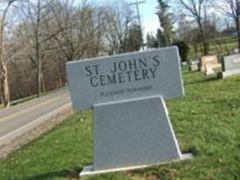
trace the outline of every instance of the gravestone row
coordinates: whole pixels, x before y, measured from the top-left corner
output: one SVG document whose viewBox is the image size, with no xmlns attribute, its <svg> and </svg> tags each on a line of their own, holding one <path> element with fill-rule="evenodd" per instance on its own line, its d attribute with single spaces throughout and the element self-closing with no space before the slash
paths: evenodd
<svg viewBox="0 0 240 180">
<path fill-rule="evenodd" d="M 236 75 L 240 75 L 240 54 L 234 54 L 232 55 L 224 56 L 221 64 L 219 63 L 216 55 L 211 55 L 203 56 L 200 61 L 200 70 L 206 75 L 217 75 L 218 77 L 225 78 L 230 77 Z M 194 61 L 190 63 L 190 71 L 196 71 L 197 69 L 198 64 L 197 61 Z"/>
</svg>

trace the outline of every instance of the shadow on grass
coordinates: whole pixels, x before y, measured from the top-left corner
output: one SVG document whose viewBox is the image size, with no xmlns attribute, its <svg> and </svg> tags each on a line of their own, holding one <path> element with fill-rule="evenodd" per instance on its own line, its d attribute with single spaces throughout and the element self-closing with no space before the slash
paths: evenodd
<svg viewBox="0 0 240 180">
<path fill-rule="evenodd" d="M 79 179 L 79 173 L 80 173 L 82 168 L 77 168 L 75 169 L 65 169 L 58 171 L 54 171 L 41 174 L 36 175 L 29 177 L 25 178 L 25 180 L 46 180 L 56 178 L 60 178 L 75 179 Z"/>
<path fill-rule="evenodd" d="M 221 78 L 214 76 L 206 78 L 205 78 L 193 81 L 187 82 L 187 81 L 183 84 L 188 85 L 189 85 L 201 83 L 215 81 L 221 80 L 219 79 Z"/>
<path fill-rule="evenodd" d="M 199 155 L 200 153 L 200 151 L 194 146 L 190 146 L 192 147 L 188 147 L 187 149 L 182 150 L 182 154 L 186 154 L 190 153 L 191 154 L 195 157 Z"/>
<path fill-rule="evenodd" d="M 190 68 L 190 66 L 186 67 L 182 68 L 184 67 L 180 68 L 182 69 L 182 74 L 184 75 L 186 75 L 191 74 L 189 75 L 193 74 L 197 74 L 201 72 L 200 70 L 191 71 Z"/>
</svg>

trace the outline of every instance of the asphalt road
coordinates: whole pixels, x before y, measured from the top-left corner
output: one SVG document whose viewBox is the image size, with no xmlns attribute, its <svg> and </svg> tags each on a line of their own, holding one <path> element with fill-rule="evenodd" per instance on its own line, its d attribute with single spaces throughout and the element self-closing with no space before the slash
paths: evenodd
<svg viewBox="0 0 240 180">
<path fill-rule="evenodd" d="M 48 94 L 48 95 L 38 98 L 29 101 L 9 108 L 5 110 L 1 110 L 0 113 L 0 140 L 6 137 L 15 131 L 40 118 L 50 113 L 55 110 L 64 106 L 70 103 L 70 96 L 67 88 L 64 88 Z"/>
</svg>

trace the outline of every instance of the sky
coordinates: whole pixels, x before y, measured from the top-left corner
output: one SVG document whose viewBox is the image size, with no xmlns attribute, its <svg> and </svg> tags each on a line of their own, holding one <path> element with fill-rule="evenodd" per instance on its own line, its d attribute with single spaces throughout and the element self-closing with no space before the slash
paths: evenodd
<svg viewBox="0 0 240 180">
<path fill-rule="evenodd" d="M 157 31 L 157 30 L 160 26 L 158 18 L 156 14 L 155 15 L 157 4 L 157 0 L 145 0 L 145 2 L 145 3 L 139 5 L 140 9 L 141 20 L 142 22 L 142 27 L 144 35 L 145 38 L 146 36 L 147 33 L 152 33 L 155 35 Z M 102 4 L 104 1 L 105 3 L 118 1 L 120 0 L 92 0 L 92 2 L 94 2 L 98 4 Z M 131 3 L 138 1 L 136 0 L 125 0 L 126 2 Z M 144 0 L 138 0 L 139 2 Z"/>
<path fill-rule="evenodd" d="M 142 28 L 144 36 L 145 39 L 147 34 L 147 33 L 151 33 L 154 35 L 156 35 L 158 27 L 159 28 L 160 28 L 160 24 L 157 15 L 155 14 L 157 5 L 157 0 L 123 0 L 126 2 L 130 4 L 131 3 L 133 3 L 137 1 L 142 2 L 140 1 L 144 1 L 146 2 L 139 5 L 140 9 L 140 13 L 142 24 Z M 112 3 L 120 1 L 118 0 L 88 0 L 88 2 L 98 5 L 104 4 L 107 3 L 107 4 L 111 2 Z M 83 0 L 76 0 L 77 3 L 81 2 Z M 134 9 L 134 6 L 133 7 Z"/>
<path fill-rule="evenodd" d="M 157 30 L 160 26 L 160 24 L 157 15 L 155 14 L 157 5 L 157 0 L 145 0 L 145 3 L 141 4 L 140 7 L 140 11 L 142 22 L 143 30 L 146 38 L 146 34 L 149 33 L 153 33 L 155 35 L 157 31 Z M 128 0 L 131 1 L 136 1 L 134 0 Z"/>
</svg>

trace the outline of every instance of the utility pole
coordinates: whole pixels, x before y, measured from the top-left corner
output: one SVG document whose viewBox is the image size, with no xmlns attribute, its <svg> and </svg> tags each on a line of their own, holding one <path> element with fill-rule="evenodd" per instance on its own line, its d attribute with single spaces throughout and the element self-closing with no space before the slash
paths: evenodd
<svg viewBox="0 0 240 180">
<path fill-rule="evenodd" d="M 143 35 L 142 26 L 141 20 L 139 7 L 141 3 L 142 4 L 145 3 L 145 0 L 141 1 L 135 0 L 135 2 L 128 4 L 130 5 L 134 5 L 136 8 L 137 12 L 137 16 L 140 29 L 140 31 L 142 39 L 142 43 L 141 44 L 143 50 L 144 48 L 144 39 Z"/>
</svg>

